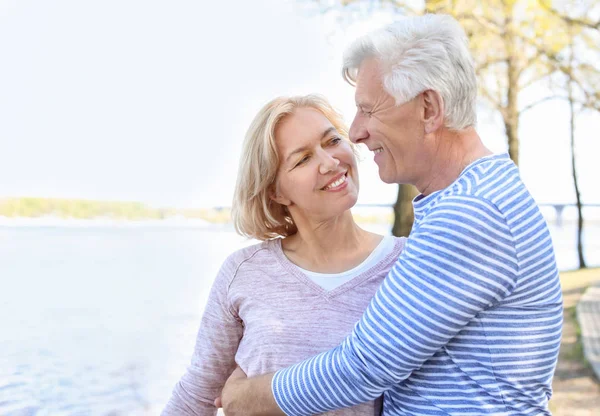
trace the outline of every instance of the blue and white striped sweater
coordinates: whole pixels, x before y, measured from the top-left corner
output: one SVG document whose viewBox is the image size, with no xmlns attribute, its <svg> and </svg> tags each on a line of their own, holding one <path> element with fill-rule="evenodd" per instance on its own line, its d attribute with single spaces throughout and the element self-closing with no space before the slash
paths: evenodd
<svg viewBox="0 0 600 416">
<path fill-rule="evenodd" d="M 562 321 L 562 297 L 552 243 L 547 226 L 536 204 L 522 182 L 517 168 L 507 155 L 497 155 L 480 159 L 469 166 L 450 187 L 414 201 L 415 222 L 406 247 L 352 333 L 339 347 L 276 373 L 272 386 L 277 403 L 289 415 L 309 415 L 352 405 L 384 395 L 384 415 L 497 415 L 548 414 L 548 402 L 560 344 Z"/>
</svg>

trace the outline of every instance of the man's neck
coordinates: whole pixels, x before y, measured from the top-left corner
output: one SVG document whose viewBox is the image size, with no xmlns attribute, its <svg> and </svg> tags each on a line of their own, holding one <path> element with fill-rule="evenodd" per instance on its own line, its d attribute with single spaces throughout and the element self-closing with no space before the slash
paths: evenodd
<svg viewBox="0 0 600 416">
<path fill-rule="evenodd" d="M 428 164 L 428 168 L 423 176 L 415 185 L 419 191 L 425 196 L 450 186 L 461 174 L 468 165 L 481 158 L 493 154 L 490 150 L 485 147 L 474 128 L 468 128 L 461 131 L 453 131 L 445 130 L 436 137 L 431 138 L 433 144 L 431 158 Z"/>
</svg>

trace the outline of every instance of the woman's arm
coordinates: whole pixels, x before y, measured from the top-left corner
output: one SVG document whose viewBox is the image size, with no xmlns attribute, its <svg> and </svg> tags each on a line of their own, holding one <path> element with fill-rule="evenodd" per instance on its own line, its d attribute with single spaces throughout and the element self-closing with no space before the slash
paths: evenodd
<svg viewBox="0 0 600 416">
<path fill-rule="evenodd" d="M 404 380 L 451 340 L 480 312 L 499 302 L 511 293 L 517 282 L 518 261 L 511 233 L 502 214 L 498 209 L 485 201 L 470 197 L 464 197 L 459 201 L 440 202 L 412 235 L 410 243 L 380 288 L 351 334 L 340 346 L 278 372 L 247 379 L 240 377 L 228 382 L 223 391 L 222 402 L 227 415 L 310 415 L 353 405 L 376 398 L 388 389 Z M 482 223 L 465 206 L 482 213 L 488 222 Z"/>
<path fill-rule="evenodd" d="M 203 416 L 214 416 L 218 412 L 213 403 L 215 398 L 220 395 L 223 386 L 226 380 L 235 368 L 235 356 L 243 331 L 242 322 L 232 309 L 228 297 L 229 276 L 233 274 L 234 270 L 228 259 L 219 272 L 211 290 L 198 333 L 194 352 L 191 363 L 186 372 L 174 388 L 171 398 L 162 412 L 162 416 L 188 415 Z"/>
</svg>

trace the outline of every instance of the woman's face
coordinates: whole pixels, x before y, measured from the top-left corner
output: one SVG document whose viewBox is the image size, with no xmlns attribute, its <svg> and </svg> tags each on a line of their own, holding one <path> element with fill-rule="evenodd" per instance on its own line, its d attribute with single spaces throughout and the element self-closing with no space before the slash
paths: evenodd
<svg viewBox="0 0 600 416">
<path fill-rule="evenodd" d="M 275 132 L 275 137 L 280 159 L 280 164 L 276 181 L 276 189 L 273 199 L 280 204 L 287 206 L 296 222 L 301 215 L 310 221 L 325 221 L 341 214 L 356 204 L 358 193 L 358 176 L 355 156 L 349 142 L 341 137 L 329 120 L 320 112 L 311 108 L 297 108 L 294 113 L 285 117 L 278 126 Z"/>
</svg>

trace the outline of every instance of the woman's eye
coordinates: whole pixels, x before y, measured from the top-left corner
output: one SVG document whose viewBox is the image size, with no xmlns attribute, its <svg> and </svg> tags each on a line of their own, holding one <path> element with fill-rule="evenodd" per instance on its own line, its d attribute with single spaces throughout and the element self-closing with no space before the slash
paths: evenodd
<svg viewBox="0 0 600 416">
<path fill-rule="evenodd" d="M 294 166 L 296 167 L 301 165 L 307 161 L 308 161 L 309 157 L 310 156 L 305 156 Z"/>
<path fill-rule="evenodd" d="M 343 140 L 339 137 L 335 137 L 329 142 L 333 145 L 340 143 Z"/>
</svg>

